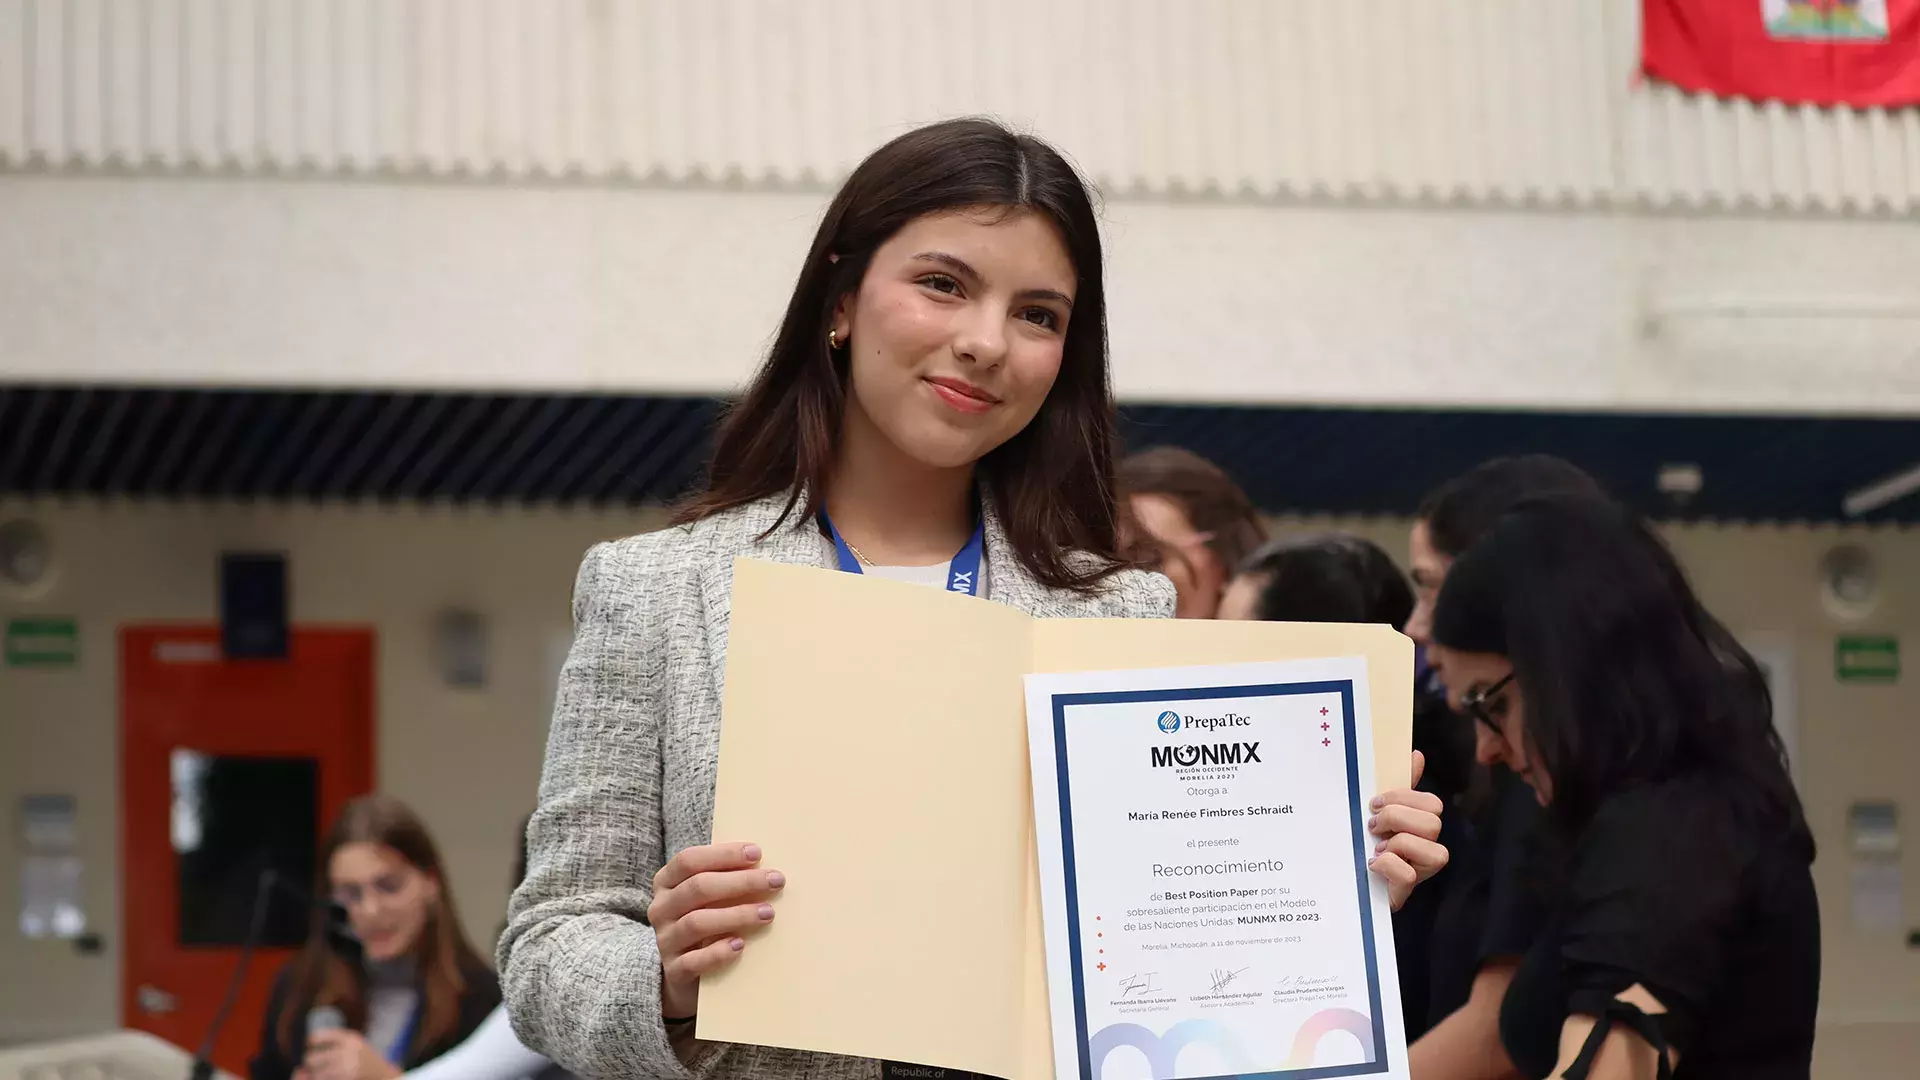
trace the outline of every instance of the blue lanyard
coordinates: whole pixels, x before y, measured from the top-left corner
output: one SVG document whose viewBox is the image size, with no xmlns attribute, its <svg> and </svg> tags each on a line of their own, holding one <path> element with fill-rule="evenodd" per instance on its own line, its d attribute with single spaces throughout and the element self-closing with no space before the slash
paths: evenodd
<svg viewBox="0 0 1920 1080">
<path fill-rule="evenodd" d="M 424 1004 L 423 998 L 411 1011 L 406 1024 L 384 1055 L 387 1061 L 397 1067 L 402 1067 L 410 1048 Z"/>
<path fill-rule="evenodd" d="M 946 588 L 951 591 L 978 597 L 980 588 L 980 574 L 984 551 L 984 515 L 976 513 L 976 524 L 972 535 L 950 563 Z M 851 550 L 823 509 L 819 514 L 836 549 L 838 567 L 841 571 L 859 574 L 863 573 L 860 560 Z"/>
</svg>

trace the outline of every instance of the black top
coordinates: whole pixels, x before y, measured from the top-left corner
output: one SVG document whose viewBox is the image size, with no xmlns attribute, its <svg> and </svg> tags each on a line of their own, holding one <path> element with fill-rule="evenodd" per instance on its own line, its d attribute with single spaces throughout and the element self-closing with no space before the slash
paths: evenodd
<svg viewBox="0 0 1920 1080">
<path fill-rule="evenodd" d="M 289 1080 L 300 1063 L 300 1054 L 290 1055 L 280 1038 L 280 1019 L 285 1010 L 292 1009 L 302 1016 L 294 1025 L 295 1036 L 304 1039 L 304 1014 L 313 1006 L 310 1000 L 290 1001 L 290 965 L 281 970 L 276 977 L 269 997 L 259 1050 L 249 1063 L 249 1080 Z M 470 966 L 463 971 L 466 987 L 459 1000 L 459 1023 L 451 1035 L 425 1047 L 411 1050 L 401 1064 L 402 1069 L 411 1069 L 437 1058 L 465 1041 L 503 1000 L 497 977 L 493 971 L 483 966 Z"/>
<path fill-rule="evenodd" d="M 1443 817 L 1443 840 L 1451 853 L 1448 868 L 1413 893 L 1416 898 L 1427 890 L 1437 903 L 1431 932 L 1424 942 L 1424 965 L 1414 976 L 1424 980 L 1425 1016 L 1407 1013 L 1410 1040 L 1465 1004 L 1481 966 L 1495 959 L 1518 961 L 1541 931 L 1549 913 L 1545 872 L 1537 865 L 1544 857 L 1537 851 L 1543 816 L 1531 788 L 1505 767 L 1492 768 L 1483 805 L 1476 814 L 1450 807 Z M 1399 946 L 1399 925 L 1396 921 L 1396 950 Z"/>
<path fill-rule="evenodd" d="M 1463 879 L 1471 881 L 1478 858 L 1478 831 L 1461 810 L 1474 774 L 1473 749 L 1467 738 L 1472 733 L 1447 706 L 1442 692 L 1421 692 L 1416 697 L 1413 721 L 1413 745 L 1425 755 L 1426 765 L 1418 788 L 1441 798 L 1444 808 L 1440 841 L 1449 851 L 1449 865 L 1416 889 L 1392 918 L 1392 924 L 1406 1037 L 1413 1041 L 1466 999 L 1462 990 L 1458 1001 L 1451 1000 L 1452 986 L 1460 979 L 1447 935 L 1445 914 Z M 1464 976 L 1469 985 L 1473 974 L 1469 969 Z"/>
<path fill-rule="evenodd" d="M 1411 1041 L 1423 1035 L 1437 1020 L 1433 1010 L 1433 986 L 1439 955 L 1435 934 L 1454 879 L 1459 876 L 1456 862 L 1472 842 L 1471 828 L 1453 814 L 1443 814 L 1440 841 L 1450 853 L 1450 864 L 1413 891 L 1401 908 L 1392 914 L 1392 926 L 1406 1039 Z"/>
<path fill-rule="evenodd" d="M 1561 1030 L 1568 1015 L 1600 1015 L 1620 992 L 1643 985 L 1668 1011 L 1658 1024 L 1679 1058 L 1674 1080 L 1807 1080 L 1812 1052 L 1820 967 L 1818 907 L 1810 871 L 1812 845 L 1805 833 L 1763 823 L 1767 817 L 1733 780 L 1697 775 L 1612 796 L 1573 843 L 1565 889 L 1541 938 L 1527 953 L 1502 1005 L 1501 1034 L 1507 1051 L 1524 1077 L 1546 1077 L 1557 1063 Z"/>
</svg>

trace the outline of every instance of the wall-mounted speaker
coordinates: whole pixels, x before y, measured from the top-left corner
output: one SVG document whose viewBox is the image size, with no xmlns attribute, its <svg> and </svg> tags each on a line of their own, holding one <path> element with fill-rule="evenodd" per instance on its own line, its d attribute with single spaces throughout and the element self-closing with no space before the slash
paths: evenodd
<svg viewBox="0 0 1920 1080">
<path fill-rule="evenodd" d="M 36 594 L 44 589 L 52 577 L 53 561 L 50 541 L 41 526 L 31 520 L 19 519 L 0 524 L 0 585 L 13 594 L 24 596 Z"/>
<path fill-rule="evenodd" d="M 463 608 L 449 608 L 441 612 L 436 621 L 435 641 L 442 678 L 449 687 L 467 689 L 484 688 L 487 677 L 487 620 L 479 613 Z"/>
<path fill-rule="evenodd" d="M 282 553 L 222 553 L 220 567 L 220 605 L 223 654 L 229 660 L 286 660 L 290 642 L 286 559 Z"/>
<path fill-rule="evenodd" d="M 1842 544 L 1831 549 L 1823 556 L 1819 568 L 1822 601 L 1829 614 L 1843 621 L 1859 620 L 1872 613 L 1879 598 L 1877 566 L 1872 554 L 1860 545 Z"/>
</svg>

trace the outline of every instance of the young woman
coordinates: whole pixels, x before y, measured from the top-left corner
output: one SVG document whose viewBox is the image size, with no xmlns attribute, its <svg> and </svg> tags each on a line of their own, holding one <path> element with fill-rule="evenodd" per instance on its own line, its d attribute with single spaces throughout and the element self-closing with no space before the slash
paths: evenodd
<svg viewBox="0 0 1920 1080">
<path fill-rule="evenodd" d="M 731 571 L 736 556 L 838 568 L 964 591 L 1041 616 L 1169 616 L 1174 598 L 1167 579 L 1124 567 L 1117 550 L 1101 248 L 1084 183 L 1051 147 L 986 121 L 953 121 L 907 133 L 859 165 L 826 211 L 767 361 L 719 433 L 707 491 L 684 510 L 677 528 L 596 547 L 585 559 L 575 590 L 576 641 L 563 671 L 538 808 L 529 831 L 531 863 L 500 948 L 515 1028 L 530 1045 L 582 1076 L 871 1078 L 877 1064 L 762 1047 L 706 1044 L 691 1038 L 702 977 L 740 958 L 744 931 L 774 918 L 768 900 L 787 884 L 748 837 L 710 838 Z M 1374 863 L 1397 899 L 1443 861 L 1435 799 L 1399 791 L 1380 815 L 1384 850 Z"/>
<path fill-rule="evenodd" d="M 1185 449 L 1159 446 L 1130 456 L 1119 462 L 1118 477 L 1127 512 L 1124 516 L 1127 546 L 1140 565 L 1157 568 L 1173 582 L 1176 590 L 1176 618 L 1215 618 L 1228 580 L 1245 558 L 1267 538 L 1265 527 L 1246 493 L 1219 466 Z"/>
<path fill-rule="evenodd" d="M 1661 540 L 1617 507 L 1595 500 L 1562 498 L 1529 503 L 1511 513 L 1449 569 L 1434 611 L 1432 661 L 1456 700 L 1477 724 L 1479 758 L 1508 766 L 1531 788 L 1563 843 L 1564 859 L 1548 923 L 1515 971 L 1500 1014 L 1501 1042 L 1523 1076 L 1623 1080 L 1659 1075 L 1696 1080 L 1806 1078 L 1810 1066 L 1820 971 L 1819 920 L 1810 867 L 1814 847 L 1772 726 L 1770 700 L 1755 665 L 1703 611 Z"/>
<path fill-rule="evenodd" d="M 251 1080 L 389 1080 L 444 1053 L 468 1037 L 500 1001 L 498 981 L 464 936 L 436 846 L 419 818 L 397 799 L 369 794 L 347 804 L 322 847 L 320 869 L 333 901 L 345 909 L 360 955 L 349 961 L 328 940 L 323 916 L 317 916 L 309 942 L 275 981 L 259 1051 L 250 1066 Z M 337 1011 L 345 1026 L 308 1036 L 308 1013 L 323 1006 Z"/>
</svg>

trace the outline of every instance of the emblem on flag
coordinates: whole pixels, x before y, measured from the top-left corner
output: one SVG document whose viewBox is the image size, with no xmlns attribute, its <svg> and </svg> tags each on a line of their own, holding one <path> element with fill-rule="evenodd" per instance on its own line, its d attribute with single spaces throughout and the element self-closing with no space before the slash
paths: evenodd
<svg viewBox="0 0 1920 1080">
<path fill-rule="evenodd" d="M 1886 41 L 1890 35 L 1890 24 L 1886 0 L 1760 0 L 1763 20 L 1769 35 L 1776 40 L 1825 41 Z"/>
</svg>

